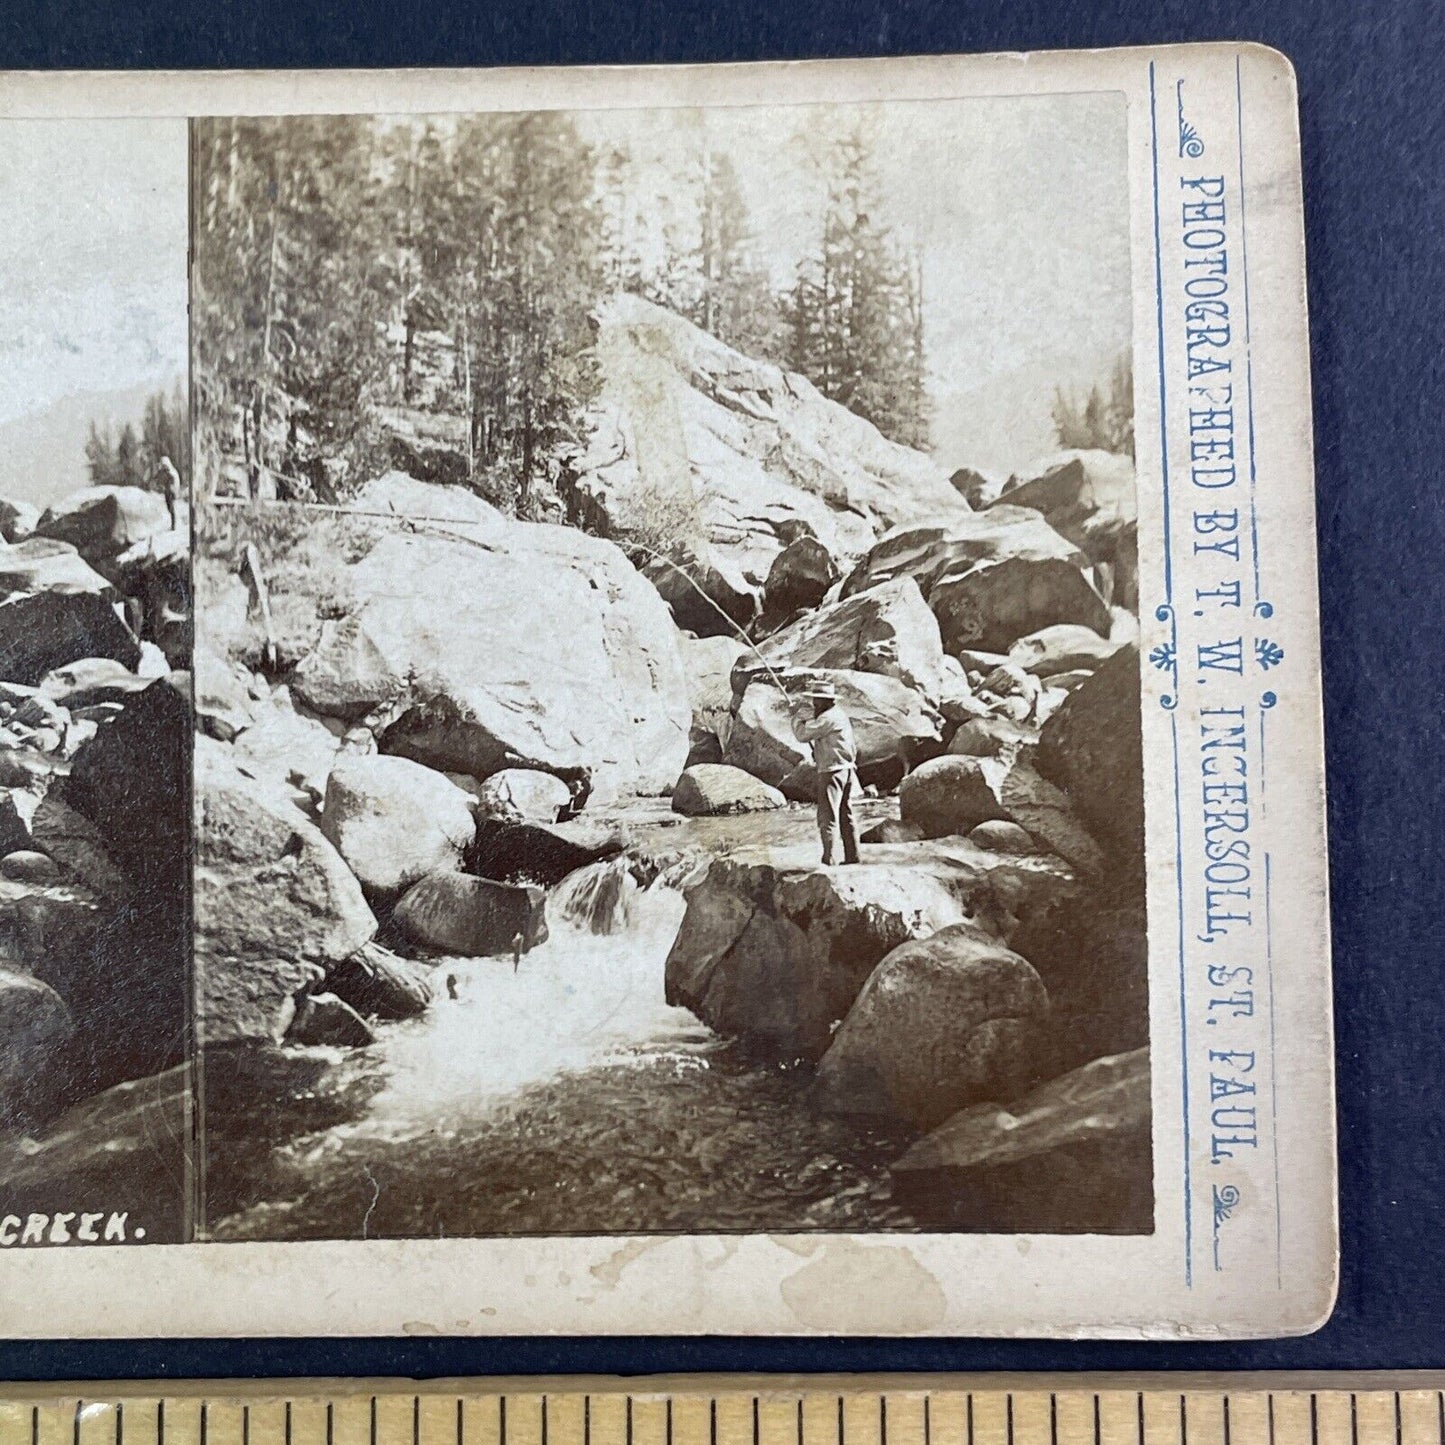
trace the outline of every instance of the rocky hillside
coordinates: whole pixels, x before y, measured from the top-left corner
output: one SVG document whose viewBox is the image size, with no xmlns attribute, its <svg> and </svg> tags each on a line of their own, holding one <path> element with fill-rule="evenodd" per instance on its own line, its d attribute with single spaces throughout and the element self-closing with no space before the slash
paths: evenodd
<svg viewBox="0 0 1445 1445">
<path fill-rule="evenodd" d="M 124 487 L 82 489 L 37 516 L 22 504 L 0 503 L 0 897 L 0 1140 L 44 1123 L 100 1091 L 111 1089 L 118 1103 L 108 1111 L 113 1140 L 96 1139 L 80 1177 L 116 1207 L 144 1198 L 146 1175 L 181 1173 L 184 1144 L 184 1090 L 140 1081 L 183 1071 L 189 1011 L 188 857 L 190 592 L 188 530 L 176 527 L 159 495 Z M 183 1199 L 149 1203 L 153 1237 L 179 1238 Z M 32 1161 L 4 1165 L 12 1199 L 27 1200 Z M 64 1135 L 82 1126 L 66 1117 L 54 1126 Z"/>
<path fill-rule="evenodd" d="M 727 616 L 746 625 L 762 610 L 768 577 L 781 551 L 801 537 L 816 538 L 838 565 L 850 565 L 887 527 L 962 510 L 946 475 L 924 454 L 886 440 L 873 425 L 824 397 L 805 378 L 744 356 L 662 307 L 626 294 L 614 299 L 601 315 L 598 354 L 604 384 L 591 442 L 565 499 L 570 520 L 602 536 L 690 559 L 689 572 Z M 666 568 L 645 568 L 688 627 L 706 636 L 727 631 L 727 624 Z"/>
</svg>

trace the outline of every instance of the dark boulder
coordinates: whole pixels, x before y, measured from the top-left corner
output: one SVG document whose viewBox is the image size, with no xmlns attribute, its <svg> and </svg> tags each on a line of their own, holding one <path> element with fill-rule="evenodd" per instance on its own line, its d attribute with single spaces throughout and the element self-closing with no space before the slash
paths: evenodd
<svg viewBox="0 0 1445 1445">
<path fill-rule="evenodd" d="M 541 887 L 504 883 L 454 872 L 437 872 L 419 881 L 406 892 L 392 914 L 392 924 L 411 943 L 434 953 L 469 957 L 509 954 L 527 950 L 546 939 L 545 893 Z"/>
<path fill-rule="evenodd" d="M 104 596 L 91 592 L 40 592 L 15 594 L 0 602 L 0 678 L 34 687 L 51 671 L 84 658 L 109 657 L 132 671 L 141 663 L 141 644 Z"/>
<path fill-rule="evenodd" d="M 467 871 L 480 877 L 501 882 L 532 884 L 549 889 L 575 870 L 617 855 L 625 845 L 620 832 L 581 822 L 547 825 L 536 823 L 514 823 L 488 818 L 477 818 L 475 838 L 464 859 Z"/>
<path fill-rule="evenodd" d="M 285 1037 L 288 1042 L 309 1046 L 364 1047 L 375 1041 L 375 1033 L 355 1009 L 331 992 L 303 996 L 297 1001 L 296 1012 Z"/>
<path fill-rule="evenodd" d="M 1131 645 L 1118 650 L 1073 692 L 1042 728 L 1036 762 L 1042 775 L 1063 790 L 1077 814 L 1120 860 L 1132 864 L 1142 860 L 1144 845 L 1144 803 L 1139 649 Z"/>
<path fill-rule="evenodd" d="M 939 1227 L 991 1233 L 1151 1233 L 1154 1215 L 1149 1057 L 1146 1048 L 1134 1052 L 1102 1058 L 1047 1083 L 1006 1107 L 991 1102 L 964 1109 L 915 1145 L 893 1166 L 896 1197 L 916 1214 Z"/>
<path fill-rule="evenodd" d="M 401 958 L 373 942 L 332 968 L 325 982 L 325 988 L 365 1018 L 399 1021 L 420 1016 L 435 999 L 435 987 L 430 971 L 423 965 Z"/>
<path fill-rule="evenodd" d="M 50 539 L 33 538 L 18 545 L 0 547 L 0 595 L 23 592 L 89 593 L 106 597 L 112 596 L 111 583 L 88 564 L 70 544 Z"/>
</svg>

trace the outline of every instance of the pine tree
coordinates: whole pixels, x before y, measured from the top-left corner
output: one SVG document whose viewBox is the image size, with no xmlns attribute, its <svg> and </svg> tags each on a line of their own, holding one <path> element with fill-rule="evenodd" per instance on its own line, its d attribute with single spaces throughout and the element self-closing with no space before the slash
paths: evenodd
<svg viewBox="0 0 1445 1445">
<path fill-rule="evenodd" d="M 1134 456 L 1134 423 L 1132 363 L 1127 352 L 1115 360 L 1106 388 L 1095 382 L 1081 398 L 1057 387 L 1052 409 L 1052 418 L 1058 445 L 1069 449 L 1098 449 Z"/>
<path fill-rule="evenodd" d="M 860 129 L 843 134 L 823 159 L 827 193 L 819 248 L 802 262 L 786 307 L 788 365 L 809 377 L 825 395 L 873 422 L 886 435 L 911 446 L 928 444 L 926 356 L 919 258 L 905 258 L 888 228 L 874 219 L 876 184 L 869 147 Z"/>
</svg>

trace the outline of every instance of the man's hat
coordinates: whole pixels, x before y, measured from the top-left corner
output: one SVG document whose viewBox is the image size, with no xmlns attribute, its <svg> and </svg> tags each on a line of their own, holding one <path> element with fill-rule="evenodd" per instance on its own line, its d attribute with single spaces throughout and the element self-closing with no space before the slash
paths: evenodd
<svg viewBox="0 0 1445 1445">
<path fill-rule="evenodd" d="M 813 680 L 806 685 L 802 694 L 805 698 L 836 701 L 838 696 L 837 689 L 832 682 L 825 680 Z"/>
</svg>

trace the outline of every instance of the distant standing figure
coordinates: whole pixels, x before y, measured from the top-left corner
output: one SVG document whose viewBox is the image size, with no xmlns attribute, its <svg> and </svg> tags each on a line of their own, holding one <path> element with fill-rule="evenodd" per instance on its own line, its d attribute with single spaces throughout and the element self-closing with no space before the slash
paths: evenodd
<svg viewBox="0 0 1445 1445">
<path fill-rule="evenodd" d="M 810 746 L 817 778 L 817 818 L 821 838 L 823 866 L 833 866 L 840 838 L 843 864 L 854 864 L 860 861 L 851 800 L 859 787 L 856 772 L 856 745 L 851 723 L 837 702 L 837 693 L 828 683 L 811 684 L 792 710 L 792 728 L 798 739 Z"/>
<path fill-rule="evenodd" d="M 183 486 L 179 473 L 168 456 L 162 456 L 157 465 L 157 472 L 162 482 L 163 491 L 167 502 L 171 525 L 173 529 L 179 528 L 181 524 L 179 511 L 182 498 Z"/>
</svg>

